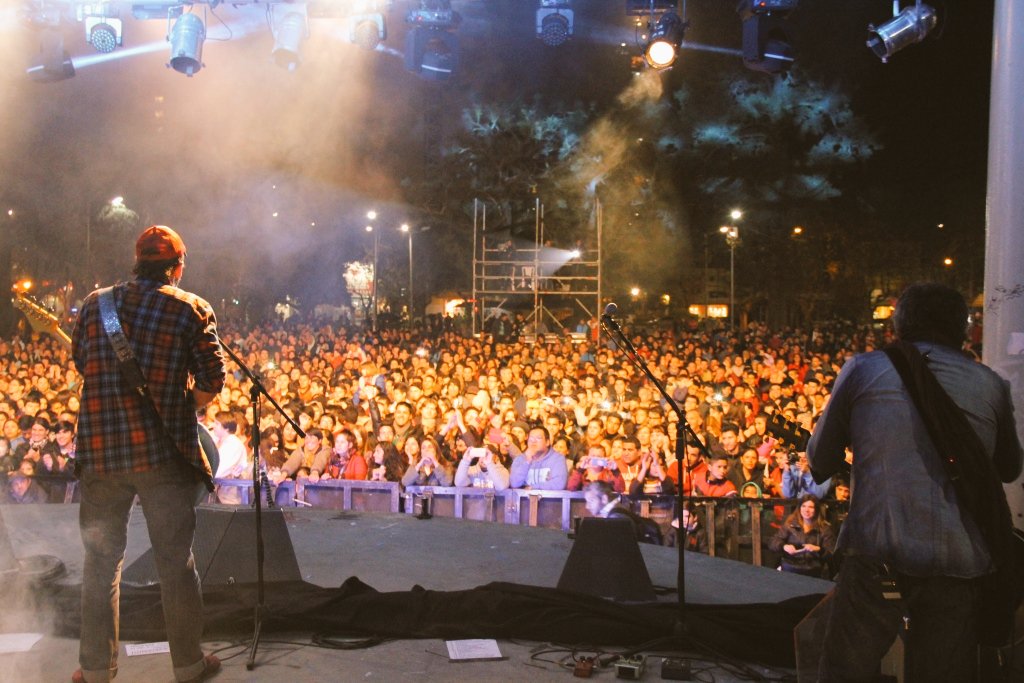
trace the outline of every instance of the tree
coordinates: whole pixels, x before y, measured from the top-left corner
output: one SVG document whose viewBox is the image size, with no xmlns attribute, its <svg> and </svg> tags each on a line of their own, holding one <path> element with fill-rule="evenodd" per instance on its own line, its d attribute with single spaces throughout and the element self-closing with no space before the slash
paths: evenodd
<svg viewBox="0 0 1024 683">
<path fill-rule="evenodd" d="M 663 95 L 660 75 L 647 71 L 620 95 L 616 104 L 600 114 L 587 107 L 558 108 L 548 103 L 467 106 L 453 141 L 434 162 L 428 179 L 409 194 L 412 202 L 447 226 L 433 235 L 447 262 L 439 270 L 451 281 L 467 282 L 471 248 L 467 238 L 474 197 L 488 203 L 488 230 L 504 228 L 532 240 L 534 198 L 541 197 L 545 205 L 545 237 L 568 245 L 587 235 L 598 198 L 604 209 L 604 276 L 606 293 L 636 285 L 648 293 L 684 289 L 685 281 L 703 286 L 696 274 L 705 234 L 718 228 L 728 207 L 741 204 L 752 219 L 744 225 L 742 254 L 777 276 L 761 282 L 740 269 L 739 284 L 780 296 L 821 292 L 826 242 L 807 237 L 795 253 L 785 240 L 795 224 L 812 232 L 818 227 L 854 232 L 860 218 L 870 213 L 856 189 L 863 184 L 866 163 L 879 146 L 853 113 L 848 98 L 836 88 L 828 88 L 795 72 L 784 79 L 708 77 Z"/>
<path fill-rule="evenodd" d="M 671 99 L 660 102 L 663 117 L 657 157 L 661 175 L 688 210 L 694 236 L 713 231 L 726 220 L 727 209 L 742 206 L 746 216 L 741 224 L 742 245 L 736 254 L 743 264 L 737 271 L 738 287 L 774 302 L 795 301 L 800 314 L 765 308 L 774 323 L 794 322 L 813 314 L 822 302 L 822 285 L 834 284 L 835 276 L 825 270 L 836 240 L 856 236 L 861 227 L 871 223 L 872 207 L 862 200 L 868 163 L 880 145 L 854 113 L 848 97 L 836 87 L 826 87 L 795 70 L 785 79 L 710 79 L 675 91 Z M 803 228 L 796 242 L 791 239 L 796 226 Z M 724 254 L 723 240 L 710 240 Z M 850 292 L 832 286 L 827 291 Z"/>
</svg>

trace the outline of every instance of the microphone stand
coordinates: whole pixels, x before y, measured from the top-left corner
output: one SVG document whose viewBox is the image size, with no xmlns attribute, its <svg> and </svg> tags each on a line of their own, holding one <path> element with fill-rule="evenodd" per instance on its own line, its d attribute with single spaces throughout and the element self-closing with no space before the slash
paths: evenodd
<svg viewBox="0 0 1024 683">
<path fill-rule="evenodd" d="M 688 637 L 692 639 L 688 632 L 685 602 L 685 548 L 687 541 L 687 530 L 682 521 L 684 507 L 687 498 L 684 494 L 684 484 L 690 481 L 692 469 L 688 464 L 684 470 L 687 445 L 697 445 L 704 457 L 710 459 L 710 453 L 686 420 L 684 412 L 675 400 L 668 393 L 664 385 L 652 372 L 646 361 L 637 351 L 608 309 L 601 317 L 601 323 L 609 337 L 616 343 L 630 362 L 645 375 L 648 380 L 656 387 L 670 409 L 677 415 L 675 451 L 678 483 L 677 490 L 677 499 L 679 524 L 676 544 L 678 552 L 677 580 L 678 610 L 672 636 L 648 643 L 623 655 L 628 656 L 663 643 L 683 644 Z M 615 306 L 609 303 L 609 308 Z"/>
<path fill-rule="evenodd" d="M 231 348 L 222 341 L 220 346 L 250 380 L 250 404 L 253 408 L 253 422 L 251 426 L 251 438 L 254 450 L 252 476 L 253 480 L 253 504 L 255 511 L 256 553 L 257 571 L 257 600 L 254 610 L 254 631 L 246 669 L 252 671 L 255 667 L 255 658 L 257 653 L 265 607 L 264 564 L 265 549 L 262 529 L 261 502 L 262 485 L 266 487 L 268 509 L 272 507 L 273 499 L 270 487 L 270 483 L 260 465 L 260 419 L 261 395 L 265 397 L 277 411 L 289 422 L 300 438 L 304 438 L 305 434 L 296 421 L 289 416 L 275 399 L 267 391 L 259 375 L 253 372 Z"/>
</svg>

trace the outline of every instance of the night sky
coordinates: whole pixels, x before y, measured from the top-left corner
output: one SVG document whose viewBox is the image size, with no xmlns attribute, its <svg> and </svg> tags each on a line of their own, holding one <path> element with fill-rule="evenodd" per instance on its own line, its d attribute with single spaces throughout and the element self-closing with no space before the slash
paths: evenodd
<svg viewBox="0 0 1024 683">
<path fill-rule="evenodd" d="M 81 258 L 72 241 L 81 237 L 87 217 L 112 196 L 123 195 L 142 220 L 178 226 L 201 259 L 192 260 L 197 283 L 226 293 L 225 272 L 239 288 L 253 285 L 252 273 L 324 267 L 316 257 L 328 242 L 362 254 L 364 211 L 376 207 L 384 224 L 406 221 L 402 186 L 417 182 L 423 156 L 449 136 L 462 108 L 471 102 L 543 100 L 554 105 L 608 107 L 633 79 L 617 42 L 632 33 L 620 1 L 576 0 L 577 36 L 567 47 L 545 49 L 533 35 L 534 3 L 525 0 L 453 1 L 463 16 L 461 69 L 456 82 L 445 85 L 424 82 L 402 68 L 404 1 L 394 3 L 385 51 L 367 52 L 347 43 L 330 21 L 313 22 L 300 69 L 290 74 L 270 62 L 271 38 L 261 9 L 220 6 L 215 12 L 233 27 L 233 40 L 205 42 L 204 69 L 191 79 L 166 68 L 165 23 L 126 21 L 126 47 L 157 44 L 154 51 L 79 69 L 76 78 L 55 84 L 29 83 L 21 71 L 35 49 L 33 34 L 19 25 L 11 8 L 0 13 L 5 71 L 0 78 L 0 116 L 5 134 L 0 141 L 0 199 L 19 213 L 11 234 L 68 252 L 52 258 Z M 934 240 L 937 222 L 961 239 L 983 241 L 992 1 L 935 3 L 943 18 L 942 35 L 902 51 L 884 66 L 864 45 L 867 23 L 885 20 L 892 4 L 883 0 L 808 0 L 789 18 L 801 68 L 809 75 L 850 94 L 854 108 L 884 147 L 869 163 L 881 220 L 905 237 Z M 688 42 L 739 49 L 740 25 L 732 0 L 690 0 Z M 668 84 L 694 82 L 706 73 L 749 75 L 738 57 L 687 50 L 675 68 L 662 77 Z M 66 45 L 74 57 L 93 55 L 76 24 Z M 221 33 L 210 16 L 211 38 Z M 124 249 L 125 269 L 131 260 L 131 249 Z"/>
</svg>

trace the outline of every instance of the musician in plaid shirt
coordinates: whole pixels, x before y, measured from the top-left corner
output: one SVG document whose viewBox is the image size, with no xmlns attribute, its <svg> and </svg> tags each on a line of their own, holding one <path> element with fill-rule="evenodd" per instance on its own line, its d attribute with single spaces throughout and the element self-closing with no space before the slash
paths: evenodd
<svg viewBox="0 0 1024 683">
<path fill-rule="evenodd" d="M 129 380 L 125 379 L 101 319 L 97 291 L 86 298 L 73 333 L 73 358 L 83 379 L 76 468 L 81 480 L 80 528 L 85 549 L 80 654 L 81 667 L 71 678 L 75 682 L 109 681 L 117 672 L 119 581 L 133 499 L 138 494 L 146 518 L 160 580 L 163 607 L 175 676 L 178 681 L 202 681 L 219 671 L 220 661 L 201 651 L 202 599 L 191 548 L 195 529 L 194 503 L 199 481 L 212 475 L 199 447 L 195 411 L 210 402 L 223 386 L 225 374 L 214 313 L 206 301 L 177 287 L 184 267 L 185 245 L 172 229 L 156 225 L 142 232 L 136 243 L 135 281 L 114 286 L 113 293 L 122 328 L 135 355 L 166 428 L 147 409 Z M 168 433 L 178 449 L 168 443 Z"/>
</svg>

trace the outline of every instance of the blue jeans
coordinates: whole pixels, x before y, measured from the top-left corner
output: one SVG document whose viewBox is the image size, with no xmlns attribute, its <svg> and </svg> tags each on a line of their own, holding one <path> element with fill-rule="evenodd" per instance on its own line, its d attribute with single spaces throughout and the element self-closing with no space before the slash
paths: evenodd
<svg viewBox="0 0 1024 683">
<path fill-rule="evenodd" d="M 119 645 L 119 586 L 133 501 L 137 493 L 144 511 L 160 582 L 162 606 L 175 676 L 179 680 L 194 678 L 203 671 L 204 664 L 200 641 L 202 626 L 202 595 L 192 552 L 196 518 L 194 506 L 197 482 L 187 465 L 172 462 L 147 472 L 110 474 L 81 473 L 80 529 L 85 551 L 82 592 L 82 617 L 79 660 L 87 683 L 107 681 L 116 674 Z"/>
<path fill-rule="evenodd" d="M 909 618 L 905 640 L 905 680 L 909 683 L 968 683 L 977 680 L 977 581 L 948 577 L 918 577 L 896 575 L 897 585 L 902 596 L 901 600 L 888 600 L 882 597 L 882 574 L 880 561 L 850 554 L 844 558 L 835 589 L 833 608 L 826 627 L 824 646 L 818 680 L 827 683 L 877 682 L 881 661 L 904 624 L 904 615 Z"/>
</svg>

